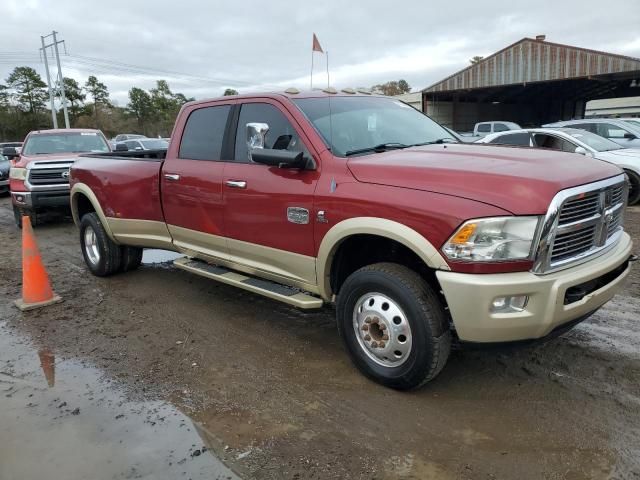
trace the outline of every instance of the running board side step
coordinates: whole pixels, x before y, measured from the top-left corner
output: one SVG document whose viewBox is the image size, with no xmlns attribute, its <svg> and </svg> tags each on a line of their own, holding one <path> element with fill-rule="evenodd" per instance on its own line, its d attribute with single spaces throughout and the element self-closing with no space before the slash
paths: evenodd
<svg viewBox="0 0 640 480">
<path fill-rule="evenodd" d="M 247 276 L 223 267 L 215 265 L 199 260 L 186 257 L 182 257 L 174 260 L 173 264 L 178 268 L 230 285 L 294 306 L 301 309 L 317 309 L 322 307 L 323 303 L 321 299 L 302 292 L 298 289 L 267 280 L 254 277 Z"/>
</svg>

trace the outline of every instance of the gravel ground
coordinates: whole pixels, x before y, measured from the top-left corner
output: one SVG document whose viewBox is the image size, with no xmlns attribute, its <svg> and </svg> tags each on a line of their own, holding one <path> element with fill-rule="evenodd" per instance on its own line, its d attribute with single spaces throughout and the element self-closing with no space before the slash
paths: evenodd
<svg viewBox="0 0 640 480">
<path fill-rule="evenodd" d="M 408 393 L 391 391 L 365 380 L 351 365 L 339 341 L 331 308 L 308 314 L 258 296 L 174 269 L 169 263 L 146 265 L 134 272 L 105 279 L 93 278 L 84 267 L 73 223 L 46 223 L 35 232 L 55 290 L 65 302 L 22 315 L 11 304 L 21 293 L 20 234 L 14 225 L 8 199 L 0 202 L 0 318 L 7 323 L 0 335 L 23 336 L 38 349 L 45 347 L 61 362 L 80 362 L 116 384 L 128 401 L 160 401 L 169 402 L 192 419 L 207 450 L 244 478 L 471 479 L 511 478 L 524 479 L 640 478 L 640 264 L 636 266 L 623 292 L 588 320 L 558 339 L 528 348 L 454 352 L 441 376 L 420 391 Z M 627 228 L 640 246 L 640 207 L 628 209 Z M 0 350 L 0 367 L 15 363 L 17 354 Z M 16 442 L 0 425 L 0 444 Z"/>
</svg>

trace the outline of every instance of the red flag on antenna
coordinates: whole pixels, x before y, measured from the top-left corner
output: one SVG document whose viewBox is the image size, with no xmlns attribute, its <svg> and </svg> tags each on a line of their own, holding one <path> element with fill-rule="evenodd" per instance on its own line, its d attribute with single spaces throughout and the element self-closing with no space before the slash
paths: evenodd
<svg viewBox="0 0 640 480">
<path fill-rule="evenodd" d="M 313 34 L 312 51 L 316 51 L 321 53 L 325 53 L 324 52 L 319 42 L 315 33 Z"/>
</svg>

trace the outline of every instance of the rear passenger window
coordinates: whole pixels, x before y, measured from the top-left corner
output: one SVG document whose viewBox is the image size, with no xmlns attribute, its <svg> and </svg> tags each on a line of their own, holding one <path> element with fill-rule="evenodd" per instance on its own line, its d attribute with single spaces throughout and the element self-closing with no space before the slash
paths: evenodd
<svg viewBox="0 0 640 480">
<path fill-rule="evenodd" d="M 182 137 L 179 153 L 179 158 L 197 160 L 221 160 L 221 153 L 226 124 L 230 109 L 230 105 L 223 105 L 201 108 L 193 111 L 189 116 Z"/>
<path fill-rule="evenodd" d="M 235 145 L 235 158 L 237 162 L 249 163 L 246 128 L 247 123 L 266 123 L 269 127 L 265 139 L 265 148 L 270 149 L 277 149 L 295 151 L 303 151 L 306 157 L 310 157 L 294 128 L 289 121 L 279 109 L 272 105 L 263 103 L 248 103 L 242 105 L 239 117 Z"/>
<path fill-rule="evenodd" d="M 510 130 L 508 126 L 504 124 L 500 123 L 495 123 L 494 126 L 494 132 L 502 132 Z"/>
<path fill-rule="evenodd" d="M 488 133 L 491 131 L 491 127 L 490 124 L 482 124 L 478 125 L 477 131 L 483 133 Z"/>
<path fill-rule="evenodd" d="M 525 133 L 506 134 L 498 137 L 490 141 L 491 144 L 511 145 L 524 146 L 530 146 L 530 138 L 529 133 L 523 132 Z"/>
</svg>

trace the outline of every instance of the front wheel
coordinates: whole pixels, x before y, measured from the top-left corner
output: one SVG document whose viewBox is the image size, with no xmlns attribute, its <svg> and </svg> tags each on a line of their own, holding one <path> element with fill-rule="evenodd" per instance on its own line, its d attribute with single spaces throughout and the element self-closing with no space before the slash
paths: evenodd
<svg viewBox="0 0 640 480">
<path fill-rule="evenodd" d="M 107 276 L 119 271 L 121 264 L 121 247 L 113 242 L 107 234 L 96 213 L 90 213 L 83 216 L 80 223 L 80 240 L 82 252 L 85 262 L 91 273 L 97 276 Z"/>
<path fill-rule="evenodd" d="M 628 205 L 634 205 L 640 202 L 640 175 L 634 172 L 629 170 L 624 170 L 629 180 L 629 184 Z"/>
<path fill-rule="evenodd" d="M 400 390 L 418 388 L 437 376 L 447 361 L 451 346 L 451 335 L 446 314 L 440 301 L 426 281 L 415 272 L 401 265 L 390 263 L 378 263 L 358 270 L 348 277 L 341 288 L 337 302 L 337 315 L 338 329 L 353 362 L 364 375 L 383 385 Z"/>
</svg>

